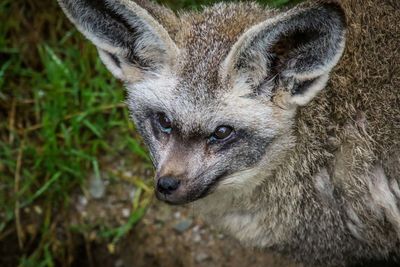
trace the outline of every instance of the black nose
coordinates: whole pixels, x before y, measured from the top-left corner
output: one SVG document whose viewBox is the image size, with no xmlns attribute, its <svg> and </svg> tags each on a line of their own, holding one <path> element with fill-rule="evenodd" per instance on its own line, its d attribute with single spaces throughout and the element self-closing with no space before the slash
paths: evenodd
<svg viewBox="0 0 400 267">
<path fill-rule="evenodd" d="M 159 178 L 159 179 L 157 183 L 157 190 L 161 193 L 166 194 L 170 194 L 178 188 L 180 184 L 180 181 L 172 177 L 166 176 Z"/>
</svg>

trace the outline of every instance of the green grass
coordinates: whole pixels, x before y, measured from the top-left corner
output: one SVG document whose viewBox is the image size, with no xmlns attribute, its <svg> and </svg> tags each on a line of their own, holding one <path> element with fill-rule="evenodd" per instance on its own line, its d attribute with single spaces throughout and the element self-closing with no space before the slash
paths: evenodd
<svg viewBox="0 0 400 267">
<path fill-rule="evenodd" d="M 121 84 L 108 73 L 98 58 L 95 48 L 79 34 L 65 18 L 54 1 L 13 0 L 3 0 L 0 4 L 0 93 L 0 245 L 12 235 L 17 235 L 21 249 L 17 250 L 20 266 L 56 266 L 57 261 L 65 254 L 65 247 L 54 246 L 57 227 L 61 224 L 60 220 L 71 203 L 71 195 L 78 189 L 83 191 L 87 177 L 92 174 L 99 176 L 105 170 L 102 161 L 105 154 L 109 158 L 132 157 L 142 164 L 149 164 L 147 153 L 143 147 L 123 103 L 124 95 Z M 133 211 L 126 224 L 115 228 L 102 228 L 100 236 L 115 243 L 128 232 L 143 215 L 150 195 L 144 193 L 149 183 L 146 179 L 135 184 L 140 190 L 132 204 Z M 28 247 L 23 222 L 29 219 L 22 213 L 24 209 L 41 210 L 41 215 L 36 221 L 38 231 L 34 237 L 34 246 Z M 216 1 L 204 0 L 199 1 L 189 0 L 181 1 L 167 0 L 162 2 L 175 8 L 195 8 Z M 286 4 L 291 0 L 265 0 L 264 2 L 276 5 Z M 91 230 L 83 226 L 76 226 L 74 231 L 79 228 L 78 233 Z"/>
<path fill-rule="evenodd" d="M 22 250 L 21 266 L 52 266 L 55 262 L 52 255 L 60 253 L 51 246 L 55 233 L 57 219 L 70 204 L 72 192 L 83 187 L 88 176 L 92 173 L 99 176 L 101 165 L 102 155 L 118 158 L 122 152 L 129 152 L 143 159 L 141 163 L 148 164 L 147 153 L 142 147 L 123 103 L 124 93 L 121 84 L 111 77 L 99 60 L 95 48 L 87 42 L 67 23 L 55 3 L 47 2 L 53 15 L 49 16 L 45 9 L 39 10 L 44 6 L 33 2 L 7 1 L 1 4 L 2 21 L 10 21 L 1 26 L 0 54 L 2 64 L 0 68 L 0 177 L 1 192 L 0 197 L 0 233 L 12 228 L 16 229 L 22 246 L 24 243 L 23 210 L 28 207 L 41 207 L 44 216 L 37 224 L 39 230 L 37 248 L 29 251 Z M 22 17 L 31 15 L 19 9 L 35 12 L 36 33 L 41 39 L 29 41 L 37 36 L 22 36 L 31 30 Z M 127 226 L 131 227 L 132 223 L 128 222 Z M 143 209 L 139 204 L 137 208 Z"/>
</svg>

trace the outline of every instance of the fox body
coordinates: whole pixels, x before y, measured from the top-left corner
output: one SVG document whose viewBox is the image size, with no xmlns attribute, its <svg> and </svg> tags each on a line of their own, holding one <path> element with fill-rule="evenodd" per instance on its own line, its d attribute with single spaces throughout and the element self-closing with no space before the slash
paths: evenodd
<svg viewBox="0 0 400 267">
<path fill-rule="evenodd" d="M 147 1 L 109 0 L 58 0 L 64 12 L 84 35 L 97 46 L 101 58 L 109 70 L 126 84 L 128 96 L 127 105 L 140 132 L 149 148 L 156 171 L 156 196 L 172 205 L 193 202 L 194 208 L 212 223 L 227 231 L 248 246 L 273 249 L 314 265 L 344 266 L 362 259 L 381 259 L 400 256 L 400 63 L 399 1 L 393 0 L 377 1 L 373 0 L 311 1 L 286 10 L 269 9 L 254 3 L 218 3 L 199 12 L 174 13 L 169 9 Z"/>
</svg>

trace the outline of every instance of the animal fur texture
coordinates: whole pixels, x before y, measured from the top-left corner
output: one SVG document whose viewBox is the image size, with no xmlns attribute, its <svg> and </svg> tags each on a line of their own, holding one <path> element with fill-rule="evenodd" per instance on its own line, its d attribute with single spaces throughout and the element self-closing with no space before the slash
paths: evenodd
<svg viewBox="0 0 400 267">
<path fill-rule="evenodd" d="M 193 203 L 195 209 L 212 223 L 234 236 L 246 245 L 278 251 L 314 266 L 344 266 L 363 260 L 400 257 L 400 158 L 400 2 L 396 0 L 376 0 L 310 1 L 285 10 L 272 9 L 253 3 L 218 3 L 199 12 L 184 12 L 176 14 L 167 8 L 148 1 L 108 0 L 58 0 L 71 22 L 98 48 L 100 57 L 111 72 L 125 83 L 128 95 L 127 104 L 150 152 L 156 171 L 156 183 L 167 176 L 179 181 L 179 187 L 164 193 L 157 192 L 157 198 L 172 204 Z M 215 130 L 222 126 L 233 132 L 222 140 L 215 139 Z"/>
</svg>

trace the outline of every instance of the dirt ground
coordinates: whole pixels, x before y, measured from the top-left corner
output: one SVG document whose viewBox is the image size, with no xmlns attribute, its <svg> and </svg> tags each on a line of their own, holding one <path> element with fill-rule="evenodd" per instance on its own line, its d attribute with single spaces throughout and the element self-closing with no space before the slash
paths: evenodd
<svg viewBox="0 0 400 267">
<path fill-rule="evenodd" d="M 117 243 L 115 247 L 99 242 L 94 237 L 90 244 L 90 258 L 76 262 L 75 267 L 89 266 L 114 267 L 213 267 L 299 267 L 303 265 L 295 264 L 286 259 L 268 252 L 245 248 L 232 238 L 221 233 L 204 222 L 193 209 L 191 205 L 183 206 L 171 206 L 163 203 L 153 198 L 152 202 L 145 215 L 129 234 Z M 76 213 L 81 221 L 82 217 L 86 223 L 102 220 L 102 224 L 109 224 L 122 223 L 129 214 L 129 209 L 134 189 L 129 183 L 119 182 L 108 184 L 103 196 L 99 199 L 87 198 L 82 195 L 76 197 Z M 82 248 L 82 255 L 88 254 L 88 247 Z"/>
<path fill-rule="evenodd" d="M 196 216 L 195 212 L 190 206 L 184 207 L 169 206 L 154 200 L 154 203 L 146 216 L 131 235 L 126 241 L 124 249 L 121 254 L 122 266 L 131 266 L 146 267 L 144 266 L 177 267 L 181 266 L 190 267 L 229 267 L 279 267 L 285 266 L 290 267 L 299 267 L 302 265 L 297 265 L 289 261 L 271 253 L 247 249 L 242 246 L 235 240 L 218 232 L 218 231 L 206 225 L 201 219 Z"/>
<path fill-rule="evenodd" d="M 133 228 L 129 233 L 113 246 L 97 238 L 98 232 L 89 233 L 87 238 L 86 245 L 79 248 L 78 255 L 82 254 L 82 260 L 77 261 L 73 267 L 184 267 L 302 267 L 270 252 L 245 248 L 232 238 L 223 234 L 206 224 L 197 214 L 192 205 L 180 206 L 171 206 L 159 201 L 153 197 L 144 217 Z M 132 206 L 132 201 L 137 193 L 138 189 L 132 181 L 136 177 L 152 177 L 152 170 L 144 167 L 139 164 L 132 164 L 122 161 L 110 161 L 108 166 L 119 174 L 120 179 L 111 179 L 104 173 L 102 181 L 96 181 L 90 176 L 86 188 L 74 197 L 74 207 L 71 213 L 70 223 L 78 225 L 91 225 L 96 224 L 114 226 L 123 225 L 129 218 Z"/>
</svg>

